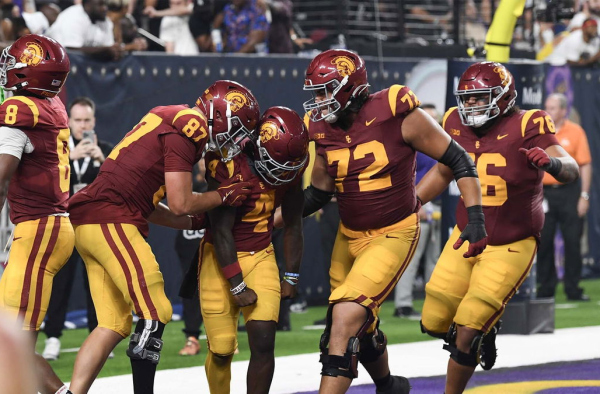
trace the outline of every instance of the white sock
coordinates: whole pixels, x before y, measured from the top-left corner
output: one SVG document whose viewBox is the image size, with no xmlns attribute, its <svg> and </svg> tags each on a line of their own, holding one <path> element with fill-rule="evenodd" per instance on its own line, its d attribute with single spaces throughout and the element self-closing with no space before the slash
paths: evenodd
<svg viewBox="0 0 600 394">
<path fill-rule="evenodd" d="M 69 389 L 66 384 L 57 390 L 55 394 L 65 394 L 70 393 Z"/>
</svg>

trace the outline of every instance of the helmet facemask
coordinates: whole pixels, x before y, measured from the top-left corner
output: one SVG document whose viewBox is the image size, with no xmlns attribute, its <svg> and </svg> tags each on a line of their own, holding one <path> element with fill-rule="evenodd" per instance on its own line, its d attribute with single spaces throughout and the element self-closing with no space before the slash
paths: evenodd
<svg viewBox="0 0 600 394">
<path fill-rule="evenodd" d="M 340 116 L 335 114 L 342 109 L 344 109 L 339 101 L 335 98 L 337 93 L 345 86 L 348 81 L 348 76 L 345 76 L 340 83 L 337 79 L 333 79 L 323 84 L 311 85 L 304 85 L 304 90 L 310 91 L 314 97 L 303 104 L 304 110 L 309 113 L 309 115 L 314 122 L 324 120 L 328 123 L 335 123 Z M 317 101 L 320 97 L 326 97 L 323 100 Z M 327 114 L 323 115 L 323 110 L 327 110 Z"/>
<path fill-rule="evenodd" d="M 265 147 L 261 145 L 260 138 L 257 142 L 257 147 L 259 158 L 255 162 L 255 167 L 257 171 L 266 182 L 274 186 L 286 184 L 294 180 L 299 172 L 305 165 L 308 158 L 308 155 L 304 157 L 301 161 L 288 161 L 282 164 L 272 158 Z"/>
<path fill-rule="evenodd" d="M 25 87 L 29 83 L 25 82 L 11 87 L 6 87 L 8 80 L 8 71 L 27 67 L 27 63 L 17 63 L 15 57 L 9 53 L 11 45 L 3 50 L 0 56 L 0 85 L 7 91 L 12 91 Z"/>
<path fill-rule="evenodd" d="M 221 133 L 213 134 L 213 126 L 215 117 L 214 102 L 210 99 L 210 110 L 208 122 L 210 139 L 207 146 L 207 150 L 218 151 L 221 157 L 223 162 L 228 162 L 240 153 L 241 153 L 244 140 L 252 137 L 252 131 L 246 128 L 241 120 L 238 116 L 232 116 L 231 103 L 227 102 L 226 116 L 227 130 Z"/>
<path fill-rule="evenodd" d="M 456 90 L 455 94 L 458 106 L 458 111 L 462 124 L 468 126 L 478 128 L 484 125 L 489 121 L 501 115 L 501 111 L 498 105 L 499 102 L 509 90 L 508 84 L 505 88 L 498 87 L 463 90 Z M 470 106 L 466 108 L 465 103 L 468 98 L 479 95 L 487 95 L 487 104 Z M 504 113 L 510 109 L 514 104 L 516 97 L 508 105 Z"/>
</svg>

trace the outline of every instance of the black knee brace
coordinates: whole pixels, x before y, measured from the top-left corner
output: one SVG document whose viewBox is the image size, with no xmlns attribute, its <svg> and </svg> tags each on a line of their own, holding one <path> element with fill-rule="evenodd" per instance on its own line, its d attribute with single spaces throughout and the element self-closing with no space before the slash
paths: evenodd
<svg viewBox="0 0 600 394">
<path fill-rule="evenodd" d="M 469 353 L 465 353 L 459 350 L 456 346 L 457 327 L 455 322 L 450 327 L 446 339 L 447 344 L 443 344 L 443 349 L 449 351 L 452 359 L 460 365 L 472 367 L 476 367 L 478 363 L 478 350 L 477 346 L 473 346 L 478 342 L 480 335 L 476 336 L 472 342 Z"/>
<path fill-rule="evenodd" d="M 332 377 L 343 376 L 352 379 L 356 378 L 358 375 L 357 367 L 360 355 L 361 341 L 365 335 L 366 331 L 374 321 L 375 317 L 369 309 L 367 309 L 368 316 L 364 324 L 362 325 L 357 334 L 349 339 L 346 351 L 343 356 L 329 355 L 328 348 L 331 330 L 333 308 L 335 304 L 331 304 L 328 309 L 326 327 L 324 332 L 321 337 L 319 346 L 321 352 L 320 361 L 323 365 L 321 375 L 326 376 L 334 376 Z M 385 343 L 382 348 L 385 350 Z M 385 340 L 385 335 L 382 336 Z"/>
<path fill-rule="evenodd" d="M 165 324 L 158 321 L 140 319 L 137 324 L 134 332 L 130 338 L 129 347 L 125 353 L 132 359 L 149 360 L 154 364 L 158 364 L 160 357 L 160 352 L 163 346 L 163 342 L 161 339 Z"/>
<path fill-rule="evenodd" d="M 375 361 L 385 352 L 387 343 L 387 337 L 379 327 L 379 322 L 376 329 L 370 334 L 365 335 L 360 341 L 360 352 L 359 361 L 363 364 L 370 363 Z"/>
</svg>

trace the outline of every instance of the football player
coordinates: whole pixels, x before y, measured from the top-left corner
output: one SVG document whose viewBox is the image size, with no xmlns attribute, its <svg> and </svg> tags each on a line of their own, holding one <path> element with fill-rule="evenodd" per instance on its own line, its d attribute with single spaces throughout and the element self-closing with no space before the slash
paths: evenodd
<svg viewBox="0 0 600 394">
<path fill-rule="evenodd" d="M 310 138 L 315 141 L 317 154 L 313 168 L 311 184 L 305 191 L 304 215 L 315 212 L 336 193 L 341 221 L 332 256 L 330 272 L 331 290 L 326 328 L 320 342 L 322 370 L 320 393 L 344 393 L 357 375 L 357 362 L 361 362 L 375 382 L 377 393 L 408 393 L 410 388 L 407 378 L 390 375 L 386 347 L 386 337 L 379 327 L 378 315 L 381 304 L 392 290 L 412 258 L 420 233 L 418 214 L 420 203 L 416 198 L 414 185 L 415 169 L 415 151 L 419 151 L 449 166 L 458 182 L 469 211 L 469 224 L 460 236 L 457 247 L 466 239 L 469 243 L 467 255 L 476 256 L 486 247 L 486 240 L 479 182 L 473 161 L 460 146 L 451 139 L 432 118 L 419 108 L 420 101 L 408 87 L 397 85 L 372 94 L 368 90 L 367 73 L 364 60 L 354 52 L 343 50 L 328 50 L 316 56 L 306 70 L 304 89 L 313 93 L 313 98 L 304 104 Z"/>
<path fill-rule="evenodd" d="M 237 346 L 237 328 L 240 309 L 243 315 L 248 335 L 251 355 L 247 375 L 247 393 L 269 393 L 275 365 L 274 356 L 275 336 L 281 298 L 293 298 L 296 293 L 303 247 L 302 221 L 303 197 L 301 177 L 308 160 L 308 135 L 302 120 L 294 111 L 283 107 L 270 107 L 259 120 L 256 135 L 245 141 L 226 134 L 226 122 L 235 122 L 236 113 L 244 110 L 248 92 L 230 81 L 219 81 L 209 88 L 201 98 L 212 125 L 210 133 L 213 140 L 232 140 L 243 153 L 231 158 L 231 148 L 225 151 L 217 147 L 206 155 L 207 177 L 210 189 L 236 178 L 253 183 L 252 192 L 239 208 L 220 207 L 209 212 L 210 225 L 201 244 L 199 279 L 200 303 L 208 340 L 208 352 L 205 368 L 211 394 L 226 394 L 230 393 L 231 361 Z M 281 204 L 284 223 L 284 249 L 286 269 L 281 283 L 271 240 L 274 211 Z M 257 106 L 252 114 L 258 122 L 259 114 Z"/>
<path fill-rule="evenodd" d="M 68 142 L 70 134 L 67 114 L 63 103 L 56 96 L 64 85 L 70 69 L 70 63 L 64 48 L 54 40 L 40 35 L 25 35 L 3 50 L 0 59 L 0 86 L 15 94 L 0 105 L 0 210 L 8 197 L 10 208 L 10 219 L 15 225 L 14 236 L 7 267 L 0 280 L 0 307 L 22 320 L 23 330 L 32 332 L 29 351 L 33 353 L 39 329 L 47 310 L 54 276 L 66 262 L 73 250 L 74 238 L 73 229 L 66 213 L 70 174 Z M 43 393 L 68 392 L 42 356 L 35 355 L 36 367 L 41 385 L 38 389 Z"/>
<path fill-rule="evenodd" d="M 456 214 L 458 223 L 448 241 L 426 287 L 426 297 L 422 314 L 422 331 L 445 340 L 444 348 L 450 352 L 445 390 L 447 394 L 462 393 L 478 363 L 487 371 L 494 365 L 496 358 L 495 338 L 499 327 L 499 320 L 507 303 L 528 275 L 535 255 L 544 219 L 542 179 L 546 171 L 561 182 L 571 182 L 578 178 L 578 165 L 556 141 L 553 121 L 546 112 L 539 110 L 524 111 L 515 106 L 516 94 L 514 77 L 501 63 L 483 62 L 471 65 L 462 75 L 455 93 L 459 107 L 449 109 L 443 119 L 443 127 L 448 134 L 467 151 L 476 164 L 481 184 L 483 208 L 488 236 L 488 246 L 479 256 L 470 256 L 464 245 L 457 250 L 451 246 L 468 225 L 469 210 L 466 198 L 459 201 Z M 429 201 L 443 191 L 452 180 L 452 169 L 440 162 L 422 180 L 417 187 L 417 194 L 423 202 Z"/>
<path fill-rule="evenodd" d="M 154 377 L 163 344 L 161 339 L 165 326 L 171 319 L 172 307 L 164 292 L 164 282 L 157 262 L 146 239 L 149 222 L 180 229 L 195 229 L 199 227 L 197 217 L 187 214 L 197 214 L 222 205 L 235 206 L 241 204 L 250 190 L 250 184 L 233 179 L 210 192 L 196 194 L 192 190 L 192 168 L 199 160 L 209 139 L 207 119 L 198 104 L 192 108 L 182 105 L 161 106 L 151 109 L 113 150 L 104 162 L 97 178 L 70 199 L 69 212 L 75 231 L 75 245 L 85 263 L 98 319 L 98 327 L 88 336 L 76 358 L 71 386 L 74 393 L 83 394 L 87 392 L 113 348 L 124 338 L 130 335 L 133 309 L 139 319 L 126 351 L 131 360 L 135 394 L 152 394 Z M 240 117 L 235 124 L 227 123 L 227 130 L 232 133 L 253 125 L 254 120 Z M 167 194 L 168 206 L 159 203 Z M 248 101 L 255 102 L 254 98 L 249 96 Z"/>
</svg>

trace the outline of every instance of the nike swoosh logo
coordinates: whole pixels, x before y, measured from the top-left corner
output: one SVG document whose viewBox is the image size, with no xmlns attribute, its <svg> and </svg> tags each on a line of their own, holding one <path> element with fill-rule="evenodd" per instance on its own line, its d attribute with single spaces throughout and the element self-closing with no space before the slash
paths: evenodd
<svg viewBox="0 0 600 394">
<path fill-rule="evenodd" d="M 498 134 L 497 139 L 500 140 L 508 136 L 508 134 L 504 134 L 506 135 L 499 135 Z"/>
<path fill-rule="evenodd" d="M 23 238 L 21 237 L 14 237 L 13 240 L 14 243 L 16 240 Z"/>
<path fill-rule="evenodd" d="M 508 252 L 515 253 L 520 253 L 520 252 L 515 250 L 511 250 L 511 248 L 508 248 Z"/>
<path fill-rule="evenodd" d="M 386 235 L 386 239 L 387 238 L 399 239 L 399 237 L 389 236 L 391 235 Z"/>
<path fill-rule="evenodd" d="M 367 121 L 365 123 L 365 125 L 368 126 L 373 123 L 374 120 L 375 122 L 376 117 L 372 119 L 373 120 Z"/>
</svg>

